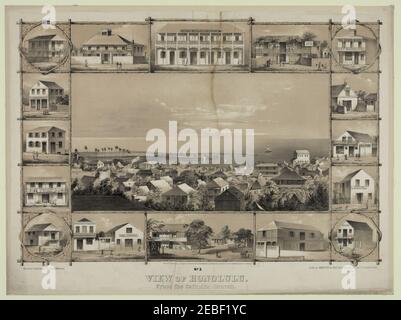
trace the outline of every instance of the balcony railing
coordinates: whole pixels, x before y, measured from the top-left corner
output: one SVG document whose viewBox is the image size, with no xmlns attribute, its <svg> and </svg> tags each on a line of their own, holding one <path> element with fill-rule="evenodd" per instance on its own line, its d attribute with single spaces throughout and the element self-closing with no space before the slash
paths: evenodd
<svg viewBox="0 0 401 320">
<path fill-rule="evenodd" d="M 52 187 L 54 188 L 46 187 L 40 187 L 42 188 L 36 187 L 29 187 L 29 186 L 25 188 L 27 193 L 64 193 L 66 192 L 66 188 L 64 187 Z"/>
<path fill-rule="evenodd" d="M 348 52 L 365 52 L 366 50 L 366 48 L 360 47 L 337 47 L 337 51 Z"/>
</svg>

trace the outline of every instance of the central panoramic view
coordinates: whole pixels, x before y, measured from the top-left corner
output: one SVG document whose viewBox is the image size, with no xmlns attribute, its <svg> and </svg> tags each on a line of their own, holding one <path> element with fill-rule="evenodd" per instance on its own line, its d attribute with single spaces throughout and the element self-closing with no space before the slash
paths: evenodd
<svg viewBox="0 0 401 320">
<path fill-rule="evenodd" d="M 153 74 L 97 74 L 74 74 L 72 84 L 73 125 L 72 132 L 72 205 L 74 211 L 129 211 L 133 210 L 180 211 L 326 211 L 329 205 L 329 177 L 330 139 L 328 98 L 330 85 L 325 75 L 313 74 L 305 81 L 303 75 L 269 74 L 190 74 L 182 75 L 157 73 Z M 215 128 L 219 135 L 217 139 L 205 139 L 201 132 Z M 237 162 L 238 155 L 247 160 L 242 163 Z M 179 159 L 192 159 L 189 164 Z M 153 158 L 146 157 L 151 149 Z"/>
</svg>

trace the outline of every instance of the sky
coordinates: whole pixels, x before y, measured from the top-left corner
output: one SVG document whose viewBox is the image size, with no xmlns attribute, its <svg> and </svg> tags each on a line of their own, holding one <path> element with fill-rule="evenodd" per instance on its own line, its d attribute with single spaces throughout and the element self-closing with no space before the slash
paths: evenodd
<svg viewBox="0 0 401 320">
<path fill-rule="evenodd" d="M 178 122 L 178 129 L 189 128 L 197 130 L 210 127 L 220 129 L 255 129 L 255 145 L 264 138 L 275 139 L 329 139 L 329 76 L 320 74 L 309 74 L 306 82 L 305 75 L 297 74 L 205 74 L 157 74 L 72 74 L 72 97 L 73 137 L 78 145 L 97 140 L 119 139 L 128 143 L 131 150 L 142 151 L 150 144 L 145 139 L 147 131 L 154 128 L 159 128 L 168 132 L 168 122 L 174 120 Z"/>
</svg>

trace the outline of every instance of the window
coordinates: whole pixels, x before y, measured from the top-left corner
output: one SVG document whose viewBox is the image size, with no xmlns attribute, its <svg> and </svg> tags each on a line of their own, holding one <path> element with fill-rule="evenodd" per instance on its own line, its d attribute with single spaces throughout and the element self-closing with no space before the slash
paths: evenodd
<svg viewBox="0 0 401 320">
<path fill-rule="evenodd" d="M 234 59 L 238 59 L 239 57 L 239 52 L 235 51 L 233 54 Z"/>
<path fill-rule="evenodd" d="M 40 142 L 36 141 L 38 142 L 35 142 L 35 147 L 40 147 Z"/>
<path fill-rule="evenodd" d="M 132 233 L 132 228 L 128 227 L 126 229 L 126 233 Z"/>
<path fill-rule="evenodd" d="M 265 237 L 266 237 L 266 231 L 262 231 L 262 236 Z"/>
<path fill-rule="evenodd" d="M 337 46 L 339 47 L 337 48 L 342 48 L 342 41 L 338 41 Z"/>
<path fill-rule="evenodd" d="M 121 240 L 119 239 L 116 240 L 117 245 L 120 245 L 121 244 Z"/>
<path fill-rule="evenodd" d="M 28 193 L 27 196 L 28 200 L 33 200 L 33 194 L 32 193 Z"/>
<path fill-rule="evenodd" d="M 51 135 L 53 137 L 55 137 L 55 132 L 52 132 Z"/>
<path fill-rule="evenodd" d="M 295 233 L 292 231 L 290 231 L 289 234 L 290 237 L 295 237 Z"/>
<path fill-rule="evenodd" d="M 38 183 L 38 187 L 41 188 L 43 187 L 43 183 Z"/>
<path fill-rule="evenodd" d="M 179 58 L 183 59 L 186 58 L 186 52 L 184 51 L 180 51 L 179 56 Z"/>
<path fill-rule="evenodd" d="M 33 133 L 29 133 L 28 135 L 29 137 L 33 137 Z"/>
<path fill-rule="evenodd" d="M 93 243 L 93 239 L 86 239 L 86 244 L 88 245 L 92 245 Z"/>
<path fill-rule="evenodd" d="M 355 180 L 355 184 L 358 188 L 360 185 L 360 180 L 358 179 Z"/>
<path fill-rule="evenodd" d="M 94 227 L 92 226 L 89 227 L 89 232 L 92 233 L 94 233 Z"/>
<path fill-rule="evenodd" d="M 81 227 L 77 226 L 75 228 L 75 233 L 79 233 L 80 232 L 80 228 Z"/>
<path fill-rule="evenodd" d="M 82 226 L 82 233 L 87 233 L 87 226 Z"/>
<path fill-rule="evenodd" d="M 365 179 L 365 187 L 369 187 L 370 181 L 369 179 Z"/>
<path fill-rule="evenodd" d="M 351 52 L 346 52 L 344 56 L 345 61 L 349 61 L 348 62 L 353 60 L 353 56 Z"/>
<path fill-rule="evenodd" d="M 310 238 L 313 238 L 311 239 L 315 238 L 315 233 L 310 233 Z"/>
<path fill-rule="evenodd" d="M 141 245 L 141 241 L 142 243 L 141 239 L 137 239 L 137 244 L 140 245 Z"/>
<path fill-rule="evenodd" d="M 373 199 L 372 194 L 373 193 L 368 193 L 368 200 L 372 200 Z"/>
<path fill-rule="evenodd" d="M 59 132 L 58 135 L 58 137 L 61 137 L 59 138 L 63 137 L 63 133 L 61 132 Z"/>
<path fill-rule="evenodd" d="M 61 141 L 58 143 L 59 148 L 62 148 L 63 144 Z"/>
<path fill-rule="evenodd" d="M 59 181 L 57 184 L 57 187 L 61 187 L 61 183 Z"/>
<path fill-rule="evenodd" d="M 51 181 L 49 184 L 49 188 L 53 188 L 53 183 Z"/>
<path fill-rule="evenodd" d="M 57 198 L 60 199 L 58 200 L 63 199 L 63 193 L 57 193 Z"/>
<path fill-rule="evenodd" d="M 166 52 L 165 51 L 161 51 L 160 53 L 160 57 L 161 59 L 165 59 L 166 57 Z"/>
<path fill-rule="evenodd" d="M 34 145 L 35 144 L 31 141 L 29 141 L 28 145 L 30 146 L 28 147 L 33 147 Z"/>
<path fill-rule="evenodd" d="M 350 229 L 347 231 L 351 234 L 353 230 L 351 229 Z"/>
<path fill-rule="evenodd" d="M 39 133 L 35 133 L 35 137 L 38 138 L 40 137 Z"/>
<path fill-rule="evenodd" d="M 201 59 L 205 59 L 206 57 L 206 52 L 200 52 L 200 57 Z"/>
</svg>

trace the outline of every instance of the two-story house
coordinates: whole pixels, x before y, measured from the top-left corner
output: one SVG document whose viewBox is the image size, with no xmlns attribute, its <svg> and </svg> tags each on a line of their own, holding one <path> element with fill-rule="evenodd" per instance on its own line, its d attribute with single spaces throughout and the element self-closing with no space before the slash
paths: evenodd
<svg viewBox="0 0 401 320">
<path fill-rule="evenodd" d="M 342 224 L 339 226 L 335 232 L 335 237 L 337 244 L 339 248 L 360 249 L 370 248 L 374 246 L 373 239 L 373 231 L 371 227 L 367 223 L 363 222 L 356 221 L 350 220 L 344 220 Z"/>
<path fill-rule="evenodd" d="M 93 36 L 83 43 L 80 50 L 83 56 L 88 57 L 100 57 L 100 64 L 112 64 L 118 61 L 118 57 L 131 57 L 130 62 L 133 63 L 143 63 L 145 59 L 145 48 L 143 44 L 136 43 L 134 40 L 131 41 L 109 29 L 105 29 Z"/>
<path fill-rule="evenodd" d="M 114 249 L 134 250 L 134 249 L 138 250 L 142 249 L 144 236 L 143 231 L 142 231 L 133 225 L 129 223 L 125 223 L 116 226 L 106 232 L 105 233 L 105 237 L 109 237 L 114 245 Z"/>
<path fill-rule="evenodd" d="M 73 247 L 74 251 L 85 251 L 98 250 L 99 248 L 98 242 L 96 238 L 96 224 L 88 219 L 83 218 L 73 224 Z"/>
<path fill-rule="evenodd" d="M 186 250 L 191 249 L 191 245 L 189 244 L 187 239 L 186 232 L 188 228 L 188 224 L 164 224 L 155 230 L 151 231 L 149 242 L 149 249 L 151 254 L 159 254 L 164 252 L 164 249 L 182 250 Z"/>
<path fill-rule="evenodd" d="M 52 34 L 44 35 L 39 35 L 31 38 L 27 40 L 28 45 L 26 55 L 29 61 L 34 62 L 57 62 L 64 58 L 66 54 L 68 46 L 67 41 L 56 33 Z"/>
<path fill-rule="evenodd" d="M 353 172 L 344 177 L 340 182 L 335 183 L 334 187 L 334 199 L 335 203 L 344 204 L 361 205 L 365 205 L 369 206 L 375 203 L 375 182 L 373 178 L 367 173 L 362 169 Z"/>
<path fill-rule="evenodd" d="M 272 177 L 278 175 L 280 171 L 280 169 L 277 163 L 260 163 L 255 166 L 257 172 L 263 176 L 270 177 Z"/>
<path fill-rule="evenodd" d="M 29 178 L 25 183 L 25 206 L 66 206 L 68 203 L 68 196 L 67 192 L 66 181 L 62 178 L 34 177 L 36 178 Z"/>
<path fill-rule="evenodd" d="M 293 164 L 294 166 L 298 165 L 309 164 L 310 162 L 310 154 L 308 150 L 295 150 L 294 155 Z"/>
<path fill-rule="evenodd" d="M 52 126 L 47 126 L 45 127 L 40 127 L 30 130 L 26 134 L 26 152 L 31 153 L 56 154 L 66 154 L 65 135 L 65 130 Z"/>
<path fill-rule="evenodd" d="M 178 207 L 185 206 L 188 202 L 189 198 L 187 193 L 177 186 L 174 186 L 172 189 L 162 194 L 162 201 L 166 204 L 175 208 L 180 208 Z"/>
<path fill-rule="evenodd" d="M 24 233 L 24 246 L 38 246 L 42 248 L 45 247 L 57 248 L 60 247 L 60 237 L 61 231 L 57 227 L 50 223 L 45 224 L 36 224 L 28 228 Z"/>
<path fill-rule="evenodd" d="M 36 111 L 40 112 L 57 111 L 57 106 L 59 102 L 64 96 L 64 89 L 55 82 L 49 81 L 39 80 L 33 85 L 29 91 L 29 107 L 27 111 Z"/>
<path fill-rule="evenodd" d="M 331 92 L 332 106 L 333 112 L 341 113 L 345 114 L 350 112 L 355 111 L 358 104 L 358 96 L 354 90 L 345 82 L 340 85 L 335 85 L 331 86 Z"/>
<path fill-rule="evenodd" d="M 257 230 L 256 240 L 257 244 L 256 255 L 260 257 L 268 257 L 268 251 L 269 247 L 277 247 L 281 250 L 300 251 L 324 251 L 327 247 L 327 242 L 324 238 L 322 233 L 316 227 L 301 224 L 278 221 L 274 220 L 267 226 Z"/>
<path fill-rule="evenodd" d="M 296 172 L 286 167 L 284 167 L 281 171 L 281 173 L 277 176 L 272 178 L 271 180 L 276 183 L 279 187 L 287 187 L 294 188 L 301 187 L 305 184 L 306 180 L 305 178 L 301 176 Z"/>
<path fill-rule="evenodd" d="M 376 146 L 375 139 L 371 136 L 365 133 L 363 133 L 347 130 L 342 134 L 335 140 L 333 142 L 333 158 L 343 159 L 356 158 L 373 157 L 376 153 Z"/>
<path fill-rule="evenodd" d="M 222 193 L 215 197 L 214 201 L 215 203 L 215 210 L 220 211 L 238 211 L 245 210 L 245 197 L 243 192 L 236 187 L 235 186 L 231 186 L 226 190 Z"/>
<path fill-rule="evenodd" d="M 355 29 L 352 34 L 340 36 L 336 36 L 333 43 L 337 53 L 338 61 L 340 64 L 352 66 L 361 66 L 366 64 L 366 38 L 357 35 L 357 30 Z"/>
<path fill-rule="evenodd" d="M 244 65 L 244 53 L 245 49 L 244 40 L 244 33 L 233 25 L 225 24 L 214 25 L 212 24 L 192 24 L 187 27 L 181 24 L 176 24 L 170 23 L 160 29 L 156 34 L 155 49 L 155 65 L 231 65 Z"/>
</svg>

